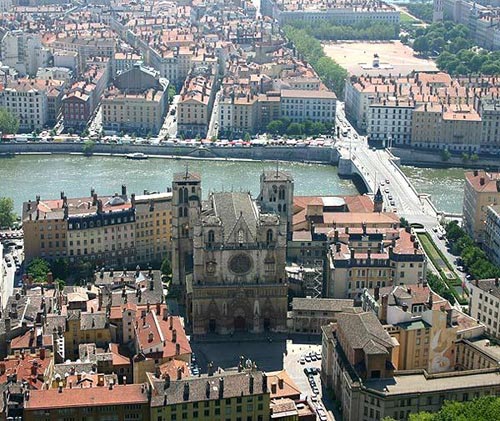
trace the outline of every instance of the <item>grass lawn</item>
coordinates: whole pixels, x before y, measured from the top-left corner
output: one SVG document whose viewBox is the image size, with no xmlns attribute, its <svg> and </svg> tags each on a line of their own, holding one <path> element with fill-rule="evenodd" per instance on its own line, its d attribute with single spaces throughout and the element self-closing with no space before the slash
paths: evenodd
<svg viewBox="0 0 500 421">
<path fill-rule="evenodd" d="M 413 24 L 414 23 L 419 23 L 419 21 L 411 16 L 405 12 L 400 12 L 400 21 L 402 24 L 405 23 Z"/>
</svg>

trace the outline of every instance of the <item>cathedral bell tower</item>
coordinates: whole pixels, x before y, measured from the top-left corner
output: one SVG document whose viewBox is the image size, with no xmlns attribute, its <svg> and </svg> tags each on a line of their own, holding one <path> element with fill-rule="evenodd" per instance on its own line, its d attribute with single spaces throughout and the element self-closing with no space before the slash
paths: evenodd
<svg viewBox="0 0 500 421">
<path fill-rule="evenodd" d="M 291 240 L 293 228 L 292 224 L 293 210 L 293 203 L 294 187 L 293 178 L 289 172 L 280 171 L 277 166 L 276 171 L 264 171 L 260 177 L 260 194 L 258 200 L 260 206 L 263 212 L 275 213 L 279 215 L 282 226 L 286 228 L 286 236 L 287 240 Z"/>
<path fill-rule="evenodd" d="M 201 210 L 201 178 L 199 174 L 189 172 L 187 168 L 184 173 L 175 173 L 172 184 L 172 190 L 173 194 L 172 201 L 172 283 L 173 287 L 180 289 L 183 294 L 185 293 L 186 280 L 193 271 L 193 227 L 198 222 Z"/>
</svg>

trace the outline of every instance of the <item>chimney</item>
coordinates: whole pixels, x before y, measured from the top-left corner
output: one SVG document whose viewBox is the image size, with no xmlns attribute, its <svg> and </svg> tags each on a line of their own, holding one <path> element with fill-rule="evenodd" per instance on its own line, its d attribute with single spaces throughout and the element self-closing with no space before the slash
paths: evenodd
<svg viewBox="0 0 500 421">
<path fill-rule="evenodd" d="M 384 323 L 387 321 L 388 300 L 388 294 L 384 294 L 382 297 L 381 309 L 380 318 L 381 322 Z"/>
<path fill-rule="evenodd" d="M 376 287 L 375 285 L 374 292 L 374 297 L 375 301 L 377 301 L 378 302 L 380 298 L 380 287 L 378 284 Z"/>
<path fill-rule="evenodd" d="M 184 385 L 183 398 L 185 401 L 189 400 L 189 384 L 187 381 Z"/>
<path fill-rule="evenodd" d="M 284 381 L 283 378 L 279 377 L 278 380 L 278 385 L 279 389 L 283 389 L 284 385 Z"/>
<path fill-rule="evenodd" d="M 271 392 L 272 394 L 276 394 L 277 392 L 277 386 L 276 382 L 272 382 L 271 385 Z"/>
<path fill-rule="evenodd" d="M 170 386 L 170 375 L 167 373 L 164 380 L 164 390 L 168 389 Z"/>
<path fill-rule="evenodd" d="M 224 381 L 223 377 L 220 377 L 219 380 L 219 399 L 222 399 L 224 395 Z"/>
<path fill-rule="evenodd" d="M 252 394 L 254 393 L 254 379 L 253 375 L 250 375 L 249 378 L 249 393 Z"/>
<path fill-rule="evenodd" d="M 499 277 L 496 277 L 495 280 L 495 287 L 499 287 L 500 281 L 499 282 Z"/>
<path fill-rule="evenodd" d="M 132 208 L 135 208 L 136 203 L 135 194 L 136 193 L 132 193 L 131 196 L 131 204 Z"/>
<path fill-rule="evenodd" d="M 207 369 L 207 373 L 209 377 L 213 376 L 213 363 L 211 360 L 208 364 Z"/>
<path fill-rule="evenodd" d="M 52 285 L 53 283 L 53 276 L 52 272 L 48 272 L 46 276 L 47 283 L 48 285 Z"/>
<path fill-rule="evenodd" d="M 98 199 L 97 202 L 97 213 L 99 213 L 99 214 L 103 212 L 103 204 L 101 199 Z"/>
<path fill-rule="evenodd" d="M 172 334 L 172 342 L 175 343 L 177 342 L 177 333 L 176 329 L 173 329 Z"/>
<path fill-rule="evenodd" d="M 121 188 L 122 196 L 126 196 L 127 194 L 127 190 L 126 185 L 122 184 Z"/>
<path fill-rule="evenodd" d="M 178 343 L 176 343 L 175 353 L 176 355 L 180 355 L 180 344 Z"/>
<path fill-rule="evenodd" d="M 407 312 L 408 310 L 408 305 L 405 301 L 402 305 L 402 308 L 403 312 Z"/>
<path fill-rule="evenodd" d="M 210 397 L 210 392 L 211 386 L 210 388 L 210 383 L 208 380 L 206 383 L 206 398 L 209 399 Z"/>
<path fill-rule="evenodd" d="M 168 316 L 167 314 L 167 317 L 169 317 L 169 329 L 172 330 L 173 328 L 173 316 Z M 165 312 L 164 315 L 165 317 Z"/>
<path fill-rule="evenodd" d="M 165 306 L 165 308 L 163 308 L 163 317 L 162 317 L 164 321 L 167 321 L 168 317 L 168 310 Z"/>
<path fill-rule="evenodd" d="M 263 393 L 266 393 L 268 389 L 267 384 L 267 375 L 264 371 L 262 374 L 262 389 Z"/>
<path fill-rule="evenodd" d="M 158 315 L 159 316 L 161 312 L 161 308 L 160 303 L 157 303 L 156 306 L 156 315 Z"/>
<path fill-rule="evenodd" d="M 177 370 L 176 375 L 177 373 L 177 375 L 176 379 L 179 380 L 183 379 L 182 378 L 182 371 L 181 367 L 178 367 Z"/>
<path fill-rule="evenodd" d="M 481 186 L 485 184 L 485 177 L 481 177 L 480 180 L 480 184 Z"/>
<path fill-rule="evenodd" d="M 433 305 L 433 294 L 430 290 L 429 292 L 428 303 L 428 309 L 432 309 Z"/>
</svg>

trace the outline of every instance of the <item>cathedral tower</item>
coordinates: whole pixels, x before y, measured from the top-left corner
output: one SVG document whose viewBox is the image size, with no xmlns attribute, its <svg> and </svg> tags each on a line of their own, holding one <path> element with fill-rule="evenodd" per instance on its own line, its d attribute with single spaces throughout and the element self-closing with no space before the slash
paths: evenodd
<svg viewBox="0 0 500 421">
<path fill-rule="evenodd" d="M 172 184 L 172 193 L 173 191 L 172 203 L 172 285 L 178 288 L 180 287 L 183 294 L 185 294 L 186 276 L 192 273 L 193 269 L 193 230 L 194 224 L 198 221 L 201 209 L 201 178 L 199 174 L 191 173 L 187 170 L 183 173 L 175 173 Z"/>
<path fill-rule="evenodd" d="M 275 171 L 264 171 L 260 177 L 260 194 L 258 200 L 260 206 L 263 212 L 271 212 L 279 215 L 282 224 L 286 226 L 287 240 L 291 239 L 293 228 L 292 224 L 293 210 L 293 203 L 294 187 L 293 178 L 289 172 L 280 171 L 277 167 Z"/>
</svg>

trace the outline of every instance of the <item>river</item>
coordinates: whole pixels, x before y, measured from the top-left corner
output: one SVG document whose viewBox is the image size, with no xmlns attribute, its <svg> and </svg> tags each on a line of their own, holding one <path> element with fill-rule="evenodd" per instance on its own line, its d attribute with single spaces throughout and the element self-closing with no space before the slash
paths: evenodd
<svg viewBox="0 0 500 421">
<path fill-rule="evenodd" d="M 202 176 L 202 185 L 205 195 L 210 190 L 250 190 L 255 197 L 259 192 L 259 176 L 263 169 L 274 169 L 276 164 L 269 162 L 249 162 L 194 160 L 154 159 L 135 161 L 119 157 L 85 157 L 77 155 L 18 155 L 11 158 L 0 158 L 0 196 L 13 197 L 17 213 L 21 211 L 23 201 L 32 200 L 38 195 L 46 199 L 59 197 L 60 191 L 64 191 L 69 197 L 88 196 L 93 186 L 99 194 L 110 194 L 121 191 L 121 184 L 126 184 L 129 192 L 141 193 L 146 189 L 150 191 L 164 191 L 170 186 L 174 172 L 185 171 L 187 164 L 191 171 L 199 172 Z M 356 194 L 357 190 L 352 181 L 338 178 L 337 168 L 328 165 L 293 163 L 286 162 L 279 165 L 280 169 L 292 172 L 295 182 L 295 195 L 321 195 Z"/>
<path fill-rule="evenodd" d="M 152 191 L 165 191 L 171 183 L 173 173 L 185 170 L 187 164 L 191 170 L 202 173 L 205 196 L 209 190 L 250 190 L 255 197 L 259 191 L 259 176 L 263 169 L 273 169 L 275 164 L 268 162 L 250 162 L 195 160 L 156 159 L 134 161 L 119 157 L 84 157 L 76 155 L 18 155 L 11 158 L 0 158 L 0 196 L 13 197 L 16 211 L 20 213 L 22 203 L 39 195 L 43 198 L 57 198 L 62 190 L 69 196 L 82 196 L 90 194 L 90 188 L 94 187 L 101 194 L 110 194 L 120 191 L 122 183 L 127 185 L 130 192 L 142 193 L 146 189 Z M 403 166 L 402 170 L 410 179 L 418 192 L 431 194 L 433 202 L 439 210 L 456 213 L 462 213 L 464 170 L 456 168 L 448 169 L 433 169 Z M 339 179 L 336 167 L 326 165 L 280 162 L 280 168 L 292 172 L 295 180 L 295 195 L 323 195 L 356 194 L 358 190 L 350 180 Z"/>
<path fill-rule="evenodd" d="M 464 169 L 458 168 L 439 169 L 433 168 L 426 168 L 407 166 L 402 166 L 401 169 L 411 181 L 413 185 L 419 193 L 427 193 L 431 195 L 432 201 L 438 210 L 454 213 L 462 213 L 462 209 L 464 193 Z"/>
</svg>

